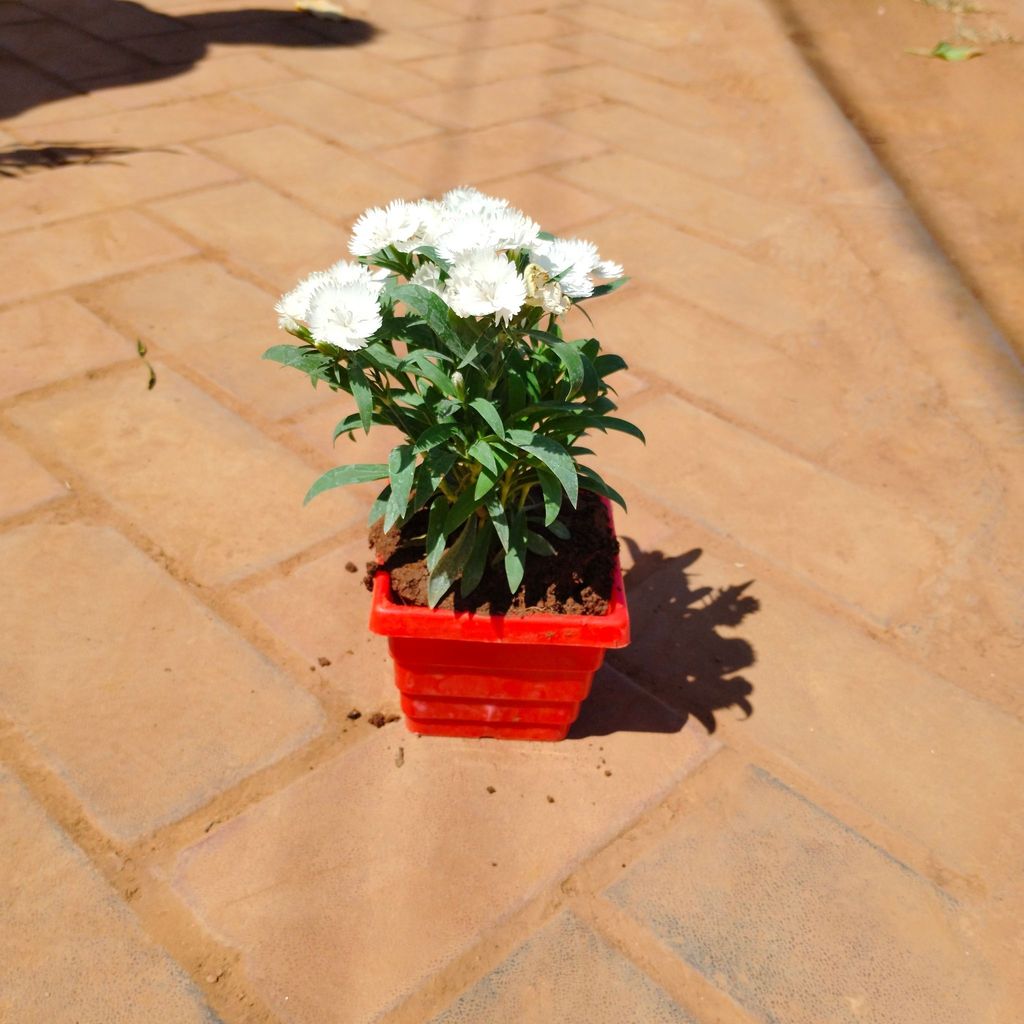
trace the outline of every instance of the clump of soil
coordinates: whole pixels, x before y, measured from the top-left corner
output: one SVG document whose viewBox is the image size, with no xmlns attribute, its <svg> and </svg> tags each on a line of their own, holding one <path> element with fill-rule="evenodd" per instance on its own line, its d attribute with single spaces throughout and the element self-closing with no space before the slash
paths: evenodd
<svg viewBox="0 0 1024 1024">
<path fill-rule="evenodd" d="M 567 541 L 541 530 L 558 553 L 554 556 L 528 555 L 524 581 L 515 594 L 510 594 L 501 557 L 489 567 L 479 585 L 466 599 L 461 596 L 458 583 L 437 606 L 448 610 L 521 616 L 540 613 L 586 615 L 607 615 L 618 546 L 604 505 L 598 495 L 581 490 L 577 509 L 564 511 L 559 520 L 571 531 Z M 427 606 L 428 576 L 425 553 L 426 514 L 420 513 L 401 529 L 384 534 L 379 521 L 370 531 L 370 544 L 378 559 L 368 564 L 366 586 L 372 589 L 373 576 L 381 567 L 390 573 L 393 601 L 402 604 Z"/>
</svg>

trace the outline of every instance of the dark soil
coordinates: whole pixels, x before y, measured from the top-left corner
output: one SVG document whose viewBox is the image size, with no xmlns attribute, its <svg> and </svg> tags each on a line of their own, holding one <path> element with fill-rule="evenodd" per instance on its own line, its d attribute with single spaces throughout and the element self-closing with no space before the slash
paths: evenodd
<svg viewBox="0 0 1024 1024">
<path fill-rule="evenodd" d="M 518 616 L 540 614 L 607 615 L 618 545 L 602 500 L 590 492 L 581 491 L 577 510 L 568 509 L 559 518 L 571 533 L 567 541 L 543 532 L 556 550 L 556 556 L 529 555 L 523 582 L 516 594 L 510 594 L 501 558 L 488 569 L 477 588 L 465 599 L 460 596 L 458 583 L 437 606 L 449 610 Z M 390 572 L 393 601 L 402 604 L 426 606 L 428 577 L 424 544 L 426 515 L 419 515 L 400 530 L 384 534 L 379 523 L 370 530 L 370 544 L 382 564 L 369 562 L 366 584 L 371 589 L 373 576 L 381 566 Z"/>
</svg>

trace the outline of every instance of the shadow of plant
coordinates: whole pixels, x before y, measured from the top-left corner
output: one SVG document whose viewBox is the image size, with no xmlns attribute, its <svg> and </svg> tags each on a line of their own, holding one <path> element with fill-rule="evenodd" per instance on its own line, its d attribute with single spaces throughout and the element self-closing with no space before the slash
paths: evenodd
<svg viewBox="0 0 1024 1024">
<path fill-rule="evenodd" d="M 10 53 L 0 55 L 0 119 L 9 118 L 46 103 L 107 88 L 156 81 L 180 75 L 208 56 L 210 45 L 230 45 L 317 48 L 357 46 L 372 39 L 377 31 L 371 23 L 353 17 L 331 22 L 295 11 L 252 8 L 171 16 L 150 9 L 132 0 L 92 0 L 87 4 L 68 4 L 61 0 L 42 0 L 35 13 L 45 19 L 4 25 L 4 49 Z"/>
<path fill-rule="evenodd" d="M 101 164 L 122 163 L 114 158 L 141 152 L 134 147 L 99 145 L 81 145 L 70 143 L 43 143 L 25 146 L 0 147 L 0 176 L 12 178 L 37 171 L 86 164 Z"/>
<path fill-rule="evenodd" d="M 584 704 L 580 718 L 570 734 L 578 738 L 618 731 L 677 732 L 692 715 L 712 734 L 717 728 L 715 713 L 734 707 L 751 716 L 753 685 L 741 672 L 755 664 L 755 650 L 745 639 L 720 634 L 719 629 L 733 629 L 759 610 L 759 600 L 747 592 L 754 581 L 718 586 L 698 584 L 699 572 L 694 568 L 703 553 L 699 548 L 674 557 L 659 551 L 643 552 L 630 537 L 620 540 L 629 549 L 634 564 L 625 576 L 633 640 L 627 648 L 607 652 L 607 663 L 659 700 L 666 710 L 662 713 L 649 701 L 626 700 L 612 691 L 622 690 L 597 676 L 593 698 Z"/>
</svg>

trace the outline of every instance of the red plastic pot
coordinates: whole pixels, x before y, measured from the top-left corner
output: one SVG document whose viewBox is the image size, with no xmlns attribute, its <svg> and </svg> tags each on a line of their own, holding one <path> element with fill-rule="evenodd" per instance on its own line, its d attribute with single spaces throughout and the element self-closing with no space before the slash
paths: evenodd
<svg viewBox="0 0 1024 1024">
<path fill-rule="evenodd" d="M 539 614 L 520 617 L 483 615 L 396 604 L 392 599 L 388 573 L 382 570 L 375 575 L 370 616 L 370 630 L 388 637 L 397 684 L 409 731 L 429 735 L 557 741 L 565 737 L 591 687 L 593 676 L 603 661 L 606 649 L 624 647 L 629 643 L 629 622 L 620 565 L 616 559 L 609 610 L 605 616 Z"/>
</svg>

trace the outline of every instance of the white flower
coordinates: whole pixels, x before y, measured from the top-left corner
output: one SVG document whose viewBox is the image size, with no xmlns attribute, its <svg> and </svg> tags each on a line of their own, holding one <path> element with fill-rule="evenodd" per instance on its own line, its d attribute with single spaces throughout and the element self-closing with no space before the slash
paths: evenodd
<svg viewBox="0 0 1024 1024">
<path fill-rule="evenodd" d="M 421 225 L 422 218 L 419 204 L 395 199 L 384 208 L 376 207 L 366 210 L 355 222 L 349 246 L 350 253 L 357 256 L 370 256 L 382 249 L 392 245 L 401 251 L 408 251 L 416 246 L 416 237 Z"/>
<path fill-rule="evenodd" d="M 422 287 L 438 295 L 442 295 L 442 287 L 440 279 L 440 268 L 434 264 L 429 262 L 421 265 L 410 278 L 409 283 Z"/>
<path fill-rule="evenodd" d="M 529 248 L 536 240 L 540 229 L 537 223 L 517 209 L 509 207 L 493 213 L 489 217 L 489 223 L 493 236 L 493 242 L 496 249 L 515 250 Z"/>
<path fill-rule="evenodd" d="M 492 232 L 482 214 L 451 215 L 435 240 L 435 247 L 439 255 L 447 261 L 454 261 L 471 252 L 495 248 L 491 243 Z"/>
<path fill-rule="evenodd" d="M 509 206 L 507 200 L 487 195 L 472 187 L 461 187 L 449 191 L 442 197 L 441 204 L 449 210 L 455 212 L 475 213 L 492 212 Z"/>
<path fill-rule="evenodd" d="M 507 206 L 481 209 L 468 206 L 458 211 L 451 211 L 435 242 L 439 255 L 450 261 L 475 250 L 516 250 L 529 247 L 536 238 L 540 227 L 519 210 Z"/>
<path fill-rule="evenodd" d="M 506 324 L 522 307 L 526 298 L 526 285 L 513 263 L 502 254 L 479 249 L 462 257 L 453 265 L 444 293 L 445 300 L 459 316 L 486 316 L 494 313 L 495 322 Z"/>
<path fill-rule="evenodd" d="M 317 271 L 302 281 L 279 299 L 275 306 L 275 310 L 278 314 L 279 327 L 293 333 L 300 329 L 308 318 L 309 301 L 315 289 L 332 278 L 328 272 Z"/>
<path fill-rule="evenodd" d="M 351 351 L 364 347 L 368 338 L 383 324 L 378 299 L 379 291 L 372 282 L 359 281 L 343 282 L 328 280 L 315 289 L 310 297 L 308 315 L 309 329 L 315 340 L 328 343 L 344 350 Z"/>
<path fill-rule="evenodd" d="M 385 281 L 391 272 L 384 268 L 372 269 L 362 264 L 342 260 L 332 266 L 322 273 L 324 277 L 328 277 L 339 284 L 364 283 L 376 289 L 377 293 L 381 291 Z"/>
<path fill-rule="evenodd" d="M 296 333 L 308 324 L 310 304 L 313 294 L 325 284 L 360 284 L 372 290 L 374 295 L 379 295 L 390 272 L 385 269 L 372 270 L 362 264 L 340 261 L 324 271 L 315 271 L 279 299 L 275 306 L 280 327 L 292 333 Z"/>
<path fill-rule="evenodd" d="M 580 239 L 556 239 L 549 240 L 538 239 L 530 246 L 530 259 L 548 271 L 551 277 L 557 277 L 563 292 L 573 298 L 582 298 L 593 294 L 594 284 L 590 274 L 597 273 L 600 277 L 611 278 L 621 277 L 623 271 L 622 267 L 610 261 L 602 261 L 594 244 Z"/>
</svg>

